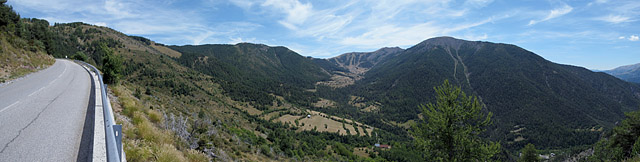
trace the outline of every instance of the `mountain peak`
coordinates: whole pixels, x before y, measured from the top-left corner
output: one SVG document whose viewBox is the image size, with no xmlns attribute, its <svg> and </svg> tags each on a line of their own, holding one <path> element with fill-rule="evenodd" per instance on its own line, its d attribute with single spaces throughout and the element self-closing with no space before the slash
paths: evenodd
<svg viewBox="0 0 640 162">
<path fill-rule="evenodd" d="M 451 47 L 457 50 L 458 49 L 464 44 L 467 43 L 472 43 L 473 46 L 478 45 L 482 42 L 480 41 L 470 41 L 456 38 L 448 36 L 443 36 L 439 37 L 436 37 L 428 39 L 422 42 L 415 46 L 425 46 L 429 47 L 434 46 L 440 46 Z"/>
<path fill-rule="evenodd" d="M 373 52 L 370 53 L 375 53 L 386 52 L 384 53 L 396 52 L 404 50 L 405 49 L 403 49 L 399 47 L 385 47 L 381 48 Z"/>
</svg>

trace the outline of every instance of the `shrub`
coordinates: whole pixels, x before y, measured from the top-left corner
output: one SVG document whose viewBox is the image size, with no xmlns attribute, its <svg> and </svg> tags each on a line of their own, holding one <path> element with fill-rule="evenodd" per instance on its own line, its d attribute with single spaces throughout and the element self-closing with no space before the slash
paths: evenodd
<svg viewBox="0 0 640 162">
<path fill-rule="evenodd" d="M 163 120 L 164 122 L 163 115 L 161 113 L 156 110 L 151 110 L 147 111 L 147 113 L 149 117 L 150 121 L 156 124 L 160 124 Z"/>
</svg>

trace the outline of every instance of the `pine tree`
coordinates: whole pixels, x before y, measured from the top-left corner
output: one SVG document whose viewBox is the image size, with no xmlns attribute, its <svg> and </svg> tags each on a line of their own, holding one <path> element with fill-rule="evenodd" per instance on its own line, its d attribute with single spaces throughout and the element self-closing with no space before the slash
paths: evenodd
<svg viewBox="0 0 640 162">
<path fill-rule="evenodd" d="M 529 142 L 521 151 L 521 156 L 518 162 L 535 162 L 539 161 L 539 157 L 536 149 L 534 145 L 530 143 Z"/>
<path fill-rule="evenodd" d="M 99 52 L 102 53 L 103 57 L 103 63 L 101 71 L 102 71 L 104 77 L 104 81 L 107 83 L 112 84 L 117 83 L 123 70 L 123 62 L 121 57 L 115 54 L 114 54 L 113 50 L 108 47 L 105 43 L 101 43 L 99 46 Z"/>
<path fill-rule="evenodd" d="M 434 88 L 436 93 L 436 104 L 420 105 L 423 117 L 422 121 L 413 126 L 411 133 L 415 138 L 418 145 L 425 154 L 429 161 L 487 161 L 500 150 L 500 144 L 484 140 L 478 135 L 486 129 L 483 128 L 490 124 L 492 113 L 488 113 L 485 117 L 481 112 L 482 107 L 476 97 L 467 97 L 460 87 L 455 87 L 450 84 L 448 80 L 445 80 L 443 85 Z"/>
<path fill-rule="evenodd" d="M 632 148 L 632 152 L 630 157 L 639 156 L 640 156 L 640 137 L 638 137 Z"/>
</svg>

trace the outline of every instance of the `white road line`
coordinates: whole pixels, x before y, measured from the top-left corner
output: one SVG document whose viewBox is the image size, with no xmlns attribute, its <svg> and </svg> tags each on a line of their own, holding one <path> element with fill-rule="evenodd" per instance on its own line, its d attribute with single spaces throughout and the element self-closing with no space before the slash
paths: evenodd
<svg viewBox="0 0 640 162">
<path fill-rule="evenodd" d="M 28 95 L 30 97 L 40 91 L 46 87 L 41 87 L 41 88 L 35 91 Z"/>
<path fill-rule="evenodd" d="M 48 84 L 49 85 L 51 85 L 59 79 L 67 70 L 67 65 L 65 62 L 65 68 L 62 73 L 57 76 L 56 79 L 55 79 Z"/>
<path fill-rule="evenodd" d="M 0 113 L 11 107 L 16 104 L 20 102 L 18 101 L 17 101 L 12 104 L 6 107 L 1 110 L 0 109 Z"/>
<path fill-rule="evenodd" d="M 67 65 L 65 62 L 65 67 L 63 71 L 56 79 L 56 80 L 62 76 L 67 70 Z"/>
</svg>

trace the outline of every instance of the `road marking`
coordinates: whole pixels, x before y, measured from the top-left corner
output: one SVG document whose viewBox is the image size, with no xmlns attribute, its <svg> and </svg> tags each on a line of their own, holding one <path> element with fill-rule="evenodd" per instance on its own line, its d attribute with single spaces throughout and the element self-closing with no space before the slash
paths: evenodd
<svg viewBox="0 0 640 162">
<path fill-rule="evenodd" d="M 41 87 L 41 88 L 35 91 L 28 95 L 30 97 L 40 91 L 46 87 Z"/>
<path fill-rule="evenodd" d="M 18 103 L 20 102 L 18 101 L 17 101 L 12 104 L 6 107 L 1 110 L 0 109 L 0 113 L 13 106 Z"/>
<path fill-rule="evenodd" d="M 63 71 L 56 79 L 57 80 L 59 78 L 66 72 L 67 68 L 67 64 L 65 62 L 65 67 Z"/>
<path fill-rule="evenodd" d="M 62 73 L 57 76 L 56 79 L 55 79 L 48 84 L 49 85 L 51 85 L 59 79 L 67 70 L 67 65 L 65 62 L 65 67 Z"/>
</svg>

